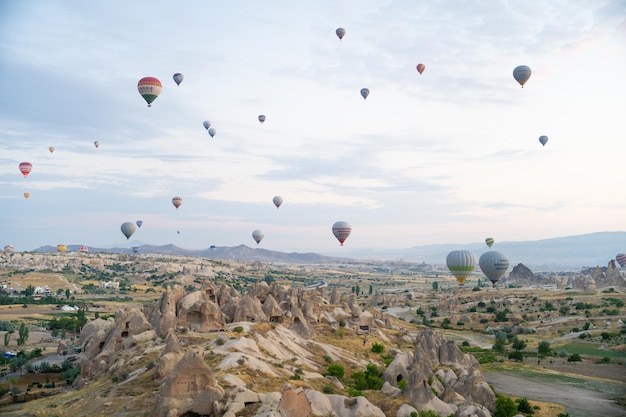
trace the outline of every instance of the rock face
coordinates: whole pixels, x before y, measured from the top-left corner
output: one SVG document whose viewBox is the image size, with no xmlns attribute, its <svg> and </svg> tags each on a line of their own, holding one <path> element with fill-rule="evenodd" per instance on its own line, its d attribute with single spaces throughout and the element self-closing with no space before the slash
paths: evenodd
<svg viewBox="0 0 626 417">
<path fill-rule="evenodd" d="M 407 370 L 408 378 L 401 370 L 407 360 L 407 355 L 397 355 L 393 362 L 384 373 L 384 379 L 388 382 L 395 385 L 402 379 L 407 379 L 407 387 L 404 394 L 422 410 L 434 410 L 440 414 L 448 415 L 455 412 L 462 402 L 480 404 L 493 411 L 495 407 L 495 395 L 480 372 L 478 362 L 473 356 L 463 353 L 454 342 L 446 340 L 431 329 L 426 329 L 417 334 L 415 341 L 412 361 Z"/>
<path fill-rule="evenodd" d="M 175 368 L 162 384 L 161 392 L 153 413 L 154 417 L 164 417 L 184 415 L 186 413 L 194 413 L 200 415 L 212 415 L 217 407 L 216 403 L 224 397 L 224 391 L 218 384 L 210 369 L 204 361 L 204 354 L 201 348 L 190 348 Z"/>
<path fill-rule="evenodd" d="M 513 267 L 506 281 L 506 282 L 511 283 L 517 285 L 521 285 L 528 286 L 538 284 L 537 278 L 533 272 L 527 267 L 524 264 L 520 263 Z"/>
</svg>

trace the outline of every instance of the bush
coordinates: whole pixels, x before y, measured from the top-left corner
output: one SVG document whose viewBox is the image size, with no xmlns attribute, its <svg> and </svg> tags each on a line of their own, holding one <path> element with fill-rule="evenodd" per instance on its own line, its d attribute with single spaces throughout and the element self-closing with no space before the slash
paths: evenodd
<svg viewBox="0 0 626 417">
<path fill-rule="evenodd" d="M 344 376 L 345 371 L 343 366 L 336 364 L 330 364 L 328 368 L 326 373 L 324 373 L 324 376 L 332 376 L 336 377 L 341 380 Z"/>
<path fill-rule="evenodd" d="M 520 399 L 516 400 L 517 404 L 517 411 L 530 415 L 534 414 L 534 411 L 528 400 L 525 398 Z"/>
<path fill-rule="evenodd" d="M 403 391 L 406 389 L 407 385 L 407 380 L 405 379 L 403 379 L 399 381 L 397 385 L 399 386 L 397 387 Z"/>
<path fill-rule="evenodd" d="M 334 394 L 335 390 L 333 385 L 326 385 L 322 388 L 322 392 L 325 394 Z"/>
<path fill-rule="evenodd" d="M 383 352 L 385 348 L 383 344 L 374 342 L 371 349 L 371 352 L 376 353 L 381 353 Z"/>
<path fill-rule="evenodd" d="M 491 417 L 513 417 L 517 412 L 517 407 L 515 403 L 508 397 L 501 395 L 497 395 L 495 409 Z"/>
<path fill-rule="evenodd" d="M 242 333 L 244 330 L 242 326 L 237 326 L 232 330 L 237 333 Z"/>
<path fill-rule="evenodd" d="M 517 351 L 510 352 L 508 356 L 508 359 L 520 362 L 522 362 L 524 358 L 522 351 L 516 350 Z"/>
<path fill-rule="evenodd" d="M 567 362 L 581 362 L 582 360 L 581 356 L 577 353 L 574 353 L 567 358 Z"/>
</svg>

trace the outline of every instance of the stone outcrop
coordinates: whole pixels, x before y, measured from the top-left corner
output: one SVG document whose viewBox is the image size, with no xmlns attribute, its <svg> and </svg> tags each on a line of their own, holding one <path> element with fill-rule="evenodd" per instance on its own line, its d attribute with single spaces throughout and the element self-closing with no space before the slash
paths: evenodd
<svg viewBox="0 0 626 417">
<path fill-rule="evenodd" d="M 153 413 L 154 417 L 166 417 L 183 415 L 187 413 L 194 413 L 198 415 L 212 415 L 217 407 L 216 403 L 222 400 L 225 391 L 217 382 L 214 376 L 204 360 L 204 354 L 201 348 L 189 348 L 179 363 L 162 384 L 160 394 Z"/>
<path fill-rule="evenodd" d="M 464 402 L 481 404 L 491 411 L 495 406 L 495 395 L 480 372 L 478 363 L 473 356 L 461 352 L 454 342 L 446 340 L 431 329 L 426 329 L 417 334 L 414 346 L 413 359 L 408 369 L 407 386 L 404 394 L 422 409 L 431 409 L 445 415 L 455 412 L 459 405 Z M 398 355 L 389 367 L 390 372 L 385 372 L 384 379 L 393 385 L 405 377 L 399 370 L 401 366 L 400 362 L 406 362 L 406 356 Z M 441 373 L 436 374 L 445 368 L 449 371 L 444 371 L 445 378 L 441 378 Z"/>
<path fill-rule="evenodd" d="M 226 327 L 225 319 L 218 305 L 208 299 L 206 292 L 202 291 L 195 291 L 185 296 L 179 301 L 177 309 L 177 322 L 178 326 L 185 327 L 193 331 L 202 332 L 223 331 Z"/>
</svg>

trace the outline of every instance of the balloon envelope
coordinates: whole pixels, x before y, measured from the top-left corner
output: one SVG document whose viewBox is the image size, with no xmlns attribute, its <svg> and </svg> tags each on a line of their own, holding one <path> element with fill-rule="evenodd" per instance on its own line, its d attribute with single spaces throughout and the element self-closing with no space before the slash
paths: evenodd
<svg viewBox="0 0 626 417">
<path fill-rule="evenodd" d="M 260 230 L 254 230 L 252 234 L 253 239 L 255 240 L 258 245 L 263 238 L 264 236 L 264 233 Z"/>
<path fill-rule="evenodd" d="M 281 196 L 275 196 L 274 198 L 273 196 L 273 201 L 274 205 L 278 208 L 281 206 L 284 200 L 283 199 Z"/>
<path fill-rule="evenodd" d="M 620 253 L 616 255 L 616 260 L 621 267 L 625 267 L 626 265 L 626 254 L 624 253 Z"/>
<path fill-rule="evenodd" d="M 370 92 L 368 88 L 362 88 L 360 91 L 361 96 L 365 99 L 367 98 Z"/>
<path fill-rule="evenodd" d="M 505 273 L 509 266 L 509 259 L 505 254 L 495 251 L 489 251 L 484 253 L 483 253 L 479 259 L 479 265 L 481 270 L 494 285 Z"/>
<path fill-rule="evenodd" d="M 333 224 L 332 228 L 332 232 L 339 242 L 342 247 L 346 239 L 350 236 L 351 232 L 351 227 L 349 223 L 345 221 L 338 221 Z"/>
<path fill-rule="evenodd" d="M 518 83 L 523 87 L 526 82 L 527 82 L 531 75 L 531 71 L 530 67 L 523 65 L 516 67 L 513 72 L 513 76 Z"/>
<path fill-rule="evenodd" d="M 464 250 L 451 251 L 447 256 L 446 261 L 447 266 L 450 271 L 456 278 L 459 284 L 462 286 L 465 280 L 474 269 L 476 261 L 475 257 L 471 252 Z"/>
<path fill-rule="evenodd" d="M 97 149 L 100 145 L 99 141 L 95 141 L 94 144 L 94 145 Z"/>
<path fill-rule="evenodd" d="M 135 246 L 136 247 L 132 247 L 132 251 L 135 255 L 136 254 L 139 252 L 139 247 Z"/>
<path fill-rule="evenodd" d="M 176 83 L 178 86 L 182 82 L 184 78 L 183 74 L 179 73 L 175 73 L 173 76 L 173 79 Z"/>
<path fill-rule="evenodd" d="M 263 124 L 266 119 L 266 116 L 264 115 L 260 115 L 259 114 L 258 119 L 261 124 Z"/>
<path fill-rule="evenodd" d="M 136 227 L 135 223 L 131 222 L 126 222 L 121 225 L 121 231 L 127 239 L 127 240 L 132 236 L 136 229 Z"/>
<path fill-rule="evenodd" d="M 67 246 L 63 244 L 58 244 L 56 247 L 57 251 L 62 253 L 66 251 L 67 250 Z"/>
<path fill-rule="evenodd" d="M 548 140 L 548 137 L 544 135 L 543 135 L 539 137 L 539 141 L 544 147 Z M 557 146 L 558 148 L 558 145 Z"/>
<path fill-rule="evenodd" d="M 79 248 L 79 252 L 88 252 L 89 250 L 88 246 L 84 245 L 81 245 Z"/>
<path fill-rule="evenodd" d="M 181 206 L 182 202 L 182 198 L 177 196 L 177 197 L 172 198 L 172 203 L 175 207 L 177 209 Z"/>
<path fill-rule="evenodd" d="M 27 177 L 28 175 L 32 170 L 32 164 L 29 162 L 21 162 L 18 167 L 19 167 L 20 172 L 22 173 L 24 177 Z"/>
<path fill-rule="evenodd" d="M 14 251 L 14 247 L 11 245 L 6 245 L 5 247 L 4 245 L 4 249 L 3 247 L 5 253 L 12 253 Z"/>
<path fill-rule="evenodd" d="M 216 132 L 215 128 L 212 127 L 208 129 L 208 131 L 209 135 L 213 138 L 215 136 Z"/>
<path fill-rule="evenodd" d="M 425 68 L 425 65 L 421 63 L 419 64 L 417 64 L 416 68 L 418 72 L 420 75 L 424 72 Z"/>
<path fill-rule="evenodd" d="M 340 27 L 336 29 L 336 34 L 341 41 L 344 36 L 345 36 L 346 31 L 345 29 Z"/>
<path fill-rule="evenodd" d="M 488 247 L 491 248 L 495 241 L 493 238 L 489 237 L 485 239 L 485 242 Z"/>
<path fill-rule="evenodd" d="M 151 103 L 160 95 L 162 88 L 162 84 L 157 78 L 153 77 L 145 77 L 140 79 L 137 86 L 138 91 L 140 94 L 148 104 L 148 107 L 151 107 Z"/>
<path fill-rule="evenodd" d="M 211 124 L 209 121 L 205 120 L 203 123 L 204 128 L 207 130 L 210 128 Z"/>
<path fill-rule="evenodd" d="M 28 192 L 24 192 L 23 194 L 26 199 L 28 199 L 30 197 L 30 193 Z"/>
<path fill-rule="evenodd" d="M 136 223 L 137 226 L 140 227 L 142 226 L 143 222 L 142 220 L 137 220 Z"/>
<path fill-rule="evenodd" d="M 50 153 L 53 153 L 55 151 L 55 147 L 51 146 L 48 148 Z"/>
</svg>

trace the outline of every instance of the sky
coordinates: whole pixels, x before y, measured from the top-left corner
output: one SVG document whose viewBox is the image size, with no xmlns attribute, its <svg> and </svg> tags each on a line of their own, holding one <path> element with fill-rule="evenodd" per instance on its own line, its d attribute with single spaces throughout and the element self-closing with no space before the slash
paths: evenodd
<svg viewBox="0 0 626 417">
<path fill-rule="evenodd" d="M 492 237 L 497 241 L 524 241 L 597 232 L 626 230 L 625 158 L 626 60 L 626 1 L 397 1 L 349 0 L 220 2 L 0 0 L 0 247 L 11 243 L 17 252 L 58 244 L 100 247 L 173 244 L 186 249 L 244 245 L 286 252 L 316 252 L 340 257 L 343 249 L 400 248 L 441 243 L 473 243 Z M 137 91 L 138 80 L 147 76 L 159 78 L 164 88 L 150 108 Z M 353 232 L 341 248 L 330 230 L 336 221 L 349 221 Z M 517 65 L 529 65 L 533 74 L 522 89 L 511 74 Z M 122 222 L 144 221 L 129 241 L 120 232 Z M 23 160 L 33 163 L 32 172 L 24 179 L 17 167 Z M 207 119 L 217 131 L 212 139 L 202 125 Z M 258 246 L 251 235 L 258 228 L 265 234 Z M 184 200 L 178 211 L 170 202 L 176 195 Z M 178 71 L 185 77 L 178 87 L 171 77 Z M 278 210 L 271 201 L 278 194 L 285 200 Z M 334 32 L 339 26 L 347 31 L 341 42 Z M 362 87 L 371 90 L 365 101 L 359 93 Z M 550 138 L 544 147 L 537 140 L 542 134 Z M 418 63 L 426 65 L 422 76 L 415 70 Z"/>
</svg>

